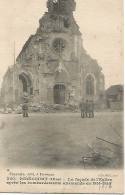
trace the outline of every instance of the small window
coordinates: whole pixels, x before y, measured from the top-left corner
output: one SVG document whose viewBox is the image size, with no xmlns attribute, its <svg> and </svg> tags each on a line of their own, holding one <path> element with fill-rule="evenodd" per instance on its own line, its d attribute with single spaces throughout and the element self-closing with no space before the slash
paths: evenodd
<svg viewBox="0 0 125 195">
<path fill-rule="evenodd" d="M 69 19 L 68 18 L 64 18 L 64 26 L 65 28 L 69 28 L 70 24 Z"/>
</svg>

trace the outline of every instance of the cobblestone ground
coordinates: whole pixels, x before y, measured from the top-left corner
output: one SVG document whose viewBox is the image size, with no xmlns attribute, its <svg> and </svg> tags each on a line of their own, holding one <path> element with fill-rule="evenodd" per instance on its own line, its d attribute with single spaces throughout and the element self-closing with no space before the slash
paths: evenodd
<svg viewBox="0 0 125 195">
<path fill-rule="evenodd" d="M 96 113 L 94 119 L 81 119 L 79 113 L 39 114 L 31 114 L 29 118 L 24 118 L 20 115 L 8 114 L 0 115 L 0 163 L 8 166 L 16 166 L 29 167 L 27 166 L 54 168 L 98 168 L 102 167 L 106 168 L 116 168 L 122 165 L 122 151 L 121 147 L 123 143 L 123 120 L 122 113 L 118 112 L 104 112 L 102 113 Z M 107 142 L 97 139 L 97 137 L 105 140 L 109 142 Z M 91 158 L 85 158 L 87 157 L 93 157 Z"/>
</svg>

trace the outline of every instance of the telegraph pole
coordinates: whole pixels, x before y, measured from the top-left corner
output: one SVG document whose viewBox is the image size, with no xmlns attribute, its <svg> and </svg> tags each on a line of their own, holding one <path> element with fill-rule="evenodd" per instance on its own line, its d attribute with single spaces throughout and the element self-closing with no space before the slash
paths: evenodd
<svg viewBox="0 0 125 195">
<path fill-rule="evenodd" d="M 15 66 L 15 40 L 14 42 L 14 50 L 13 54 L 14 64 Z"/>
<path fill-rule="evenodd" d="M 16 61 L 15 56 L 15 42 L 14 40 L 13 51 L 13 105 L 15 101 L 15 65 Z"/>
</svg>

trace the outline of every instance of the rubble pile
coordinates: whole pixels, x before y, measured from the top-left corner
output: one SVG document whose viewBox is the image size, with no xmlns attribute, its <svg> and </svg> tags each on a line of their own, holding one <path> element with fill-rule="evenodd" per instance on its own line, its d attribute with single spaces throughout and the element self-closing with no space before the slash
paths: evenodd
<svg viewBox="0 0 125 195">
<path fill-rule="evenodd" d="M 78 106 L 74 105 L 60 105 L 54 104 L 56 105 L 51 104 L 53 105 L 47 104 L 41 104 L 39 105 L 30 105 L 29 107 L 29 111 L 34 112 L 38 112 L 49 113 L 64 112 L 78 112 Z"/>
</svg>

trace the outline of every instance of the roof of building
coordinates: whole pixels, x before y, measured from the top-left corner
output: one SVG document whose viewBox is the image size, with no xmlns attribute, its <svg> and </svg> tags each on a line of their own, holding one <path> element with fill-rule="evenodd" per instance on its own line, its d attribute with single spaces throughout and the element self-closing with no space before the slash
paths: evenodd
<svg viewBox="0 0 125 195">
<path fill-rule="evenodd" d="M 34 36 L 35 35 L 31 35 L 26 42 L 22 48 L 21 52 L 18 54 L 20 55 L 18 55 L 16 60 L 18 60 L 18 59 L 23 52 L 28 46 Z"/>
<path fill-rule="evenodd" d="M 120 92 L 123 92 L 124 88 L 123 89 L 123 85 L 114 85 L 110 86 L 106 91 L 106 94 L 109 95 L 116 95 Z"/>
</svg>

